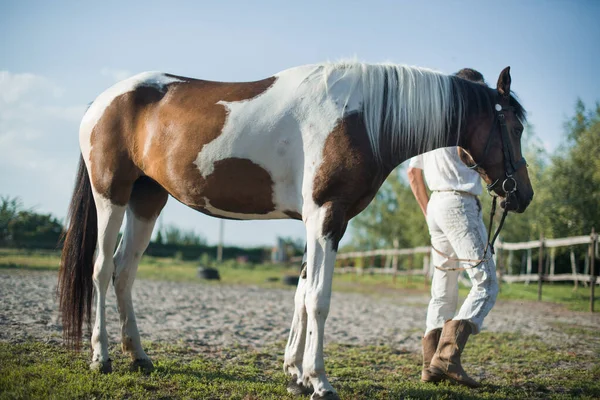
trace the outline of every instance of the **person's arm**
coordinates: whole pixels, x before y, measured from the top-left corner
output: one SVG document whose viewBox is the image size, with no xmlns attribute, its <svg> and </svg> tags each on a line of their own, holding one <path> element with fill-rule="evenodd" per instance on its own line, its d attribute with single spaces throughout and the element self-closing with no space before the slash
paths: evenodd
<svg viewBox="0 0 600 400">
<path fill-rule="evenodd" d="M 409 167 L 407 171 L 408 178 L 411 189 L 425 217 L 427 217 L 427 207 L 429 198 L 423 176 L 423 169 L 417 168 Z"/>
</svg>

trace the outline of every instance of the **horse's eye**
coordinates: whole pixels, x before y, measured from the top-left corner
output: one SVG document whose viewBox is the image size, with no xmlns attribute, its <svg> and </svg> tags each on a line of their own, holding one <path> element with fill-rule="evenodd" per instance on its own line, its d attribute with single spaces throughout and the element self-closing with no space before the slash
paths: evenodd
<svg viewBox="0 0 600 400">
<path fill-rule="evenodd" d="M 512 132 L 519 138 L 521 138 L 523 131 L 522 129 L 517 129 Z"/>
</svg>

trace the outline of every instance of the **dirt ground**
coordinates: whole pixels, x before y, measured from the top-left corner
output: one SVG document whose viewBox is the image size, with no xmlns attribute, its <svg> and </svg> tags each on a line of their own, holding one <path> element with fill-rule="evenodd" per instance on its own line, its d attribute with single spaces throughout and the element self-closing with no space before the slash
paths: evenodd
<svg viewBox="0 0 600 400">
<path fill-rule="evenodd" d="M 269 289 L 250 286 L 231 286 L 196 283 L 181 283 L 137 280 L 134 286 L 133 298 L 142 339 L 185 344 L 193 347 L 247 345 L 259 348 L 266 345 L 286 340 L 293 313 L 293 290 Z M 380 295 L 333 293 L 330 313 L 326 327 L 326 343 L 369 345 L 383 344 L 407 351 L 419 351 L 428 299 L 426 294 L 407 294 L 391 292 Z M 57 278 L 56 272 L 0 271 L 0 340 L 14 342 L 30 339 L 53 343 L 61 341 L 61 326 L 59 321 L 55 294 Z M 514 332 L 537 335 L 554 344 L 569 345 L 575 353 L 587 353 L 595 351 L 584 336 L 573 333 L 577 328 L 600 330 L 600 314 L 573 312 L 555 304 L 517 301 L 499 301 L 484 323 L 484 331 L 501 332 Z M 113 291 L 110 287 L 107 303 L 108 334 L 112 344 L 119 342 L 119 320 Z"/>
</svg>

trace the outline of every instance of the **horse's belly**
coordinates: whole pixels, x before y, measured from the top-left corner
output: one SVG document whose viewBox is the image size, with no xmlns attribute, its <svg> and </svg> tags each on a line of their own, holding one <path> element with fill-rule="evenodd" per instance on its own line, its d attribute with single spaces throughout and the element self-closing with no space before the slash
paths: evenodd
<svg viewBox="0 0 600 400">
<path fill-rule="evenodd" d="M 211 216 L 227 219 L 240 220 L 264 220 L 287 219 L 300 219 L 295 216 L 300 215 L 299 213 L 288 211 L 287 212 L 276 210 L 264 214 L 256 213 L 240 213 L 222 210 L 215 208 L 209 202 L 203 207 L 191 207 L 198 211 Z"/>
<path fill-rule="evenodd" d="M 235 219 L 247 220 L 252 219 L 300 219 L 301 201 L 300 190 L 293 176 L 283 177 L 272 173 L 251 160 L 237 157 L 230 157 L 213 162 L 211 172 L 203 177 L 197 170 L 186 175 L 185 184 L 180 184 L 175 187 L 171 186 L 169 192 L 181 202 L 197 210 L 213 216 Z"/>
</svg>

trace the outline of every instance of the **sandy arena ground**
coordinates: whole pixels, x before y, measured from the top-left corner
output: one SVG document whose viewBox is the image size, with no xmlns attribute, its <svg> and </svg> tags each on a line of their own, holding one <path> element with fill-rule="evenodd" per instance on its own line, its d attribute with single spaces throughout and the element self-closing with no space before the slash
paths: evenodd
<svg viewBox="0 0 600 400">
<path fill-rule="evenodd" d="M 231 286 L 196 283 L 181 283 L 138 280 L 134 285 L 133 298 L 142 339 L 185 344 L 194 347 L 211 346 L 248 345 L 258 347 L 286 340 L 293 313 L 293 290 L 270 289 L 248 286 Z M 342 293 L 333 293 L 330 314 L 326 327 L 326 343 L 338 343 L 364 345 L 384 344 L 407 351 L 419 351 L 424 324 L 428 296 L 391 292 L 377 295 Z M 31 339 L 49 342 L 61 342 L 61 327 L 58 317 L 55 294 L 57 273 L 7 270 L 0 272 L 0 340 L 13 342 Z M 515 332 L 537 335 L 553 343 L 572 346 L 573 351 L 583 353 L 594 351 L 584 338 L 565 332 L 561 327 L 574 326 L 600 330 L 600 314 L 573 312 L 555 304 L 512 301 L 499 301 L 486 320 L 483 331 L 502 332 Z M 110 287 L 107 303 L 108 334 L 112 345 L 120 341 L 120 328 L 114 293 Z"/>
</svg>

